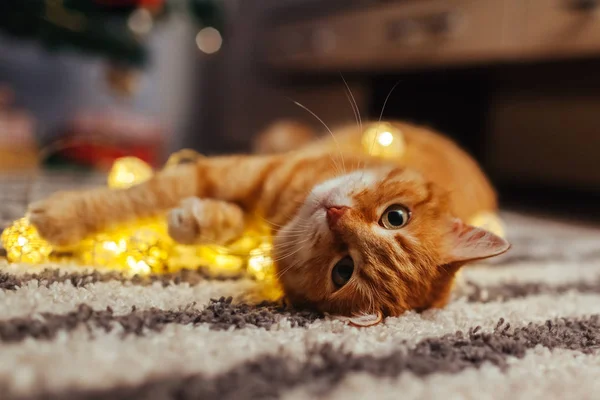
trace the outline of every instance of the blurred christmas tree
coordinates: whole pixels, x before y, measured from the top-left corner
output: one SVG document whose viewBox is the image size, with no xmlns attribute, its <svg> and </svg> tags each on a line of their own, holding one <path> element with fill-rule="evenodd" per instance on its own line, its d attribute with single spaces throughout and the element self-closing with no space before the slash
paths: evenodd
<svg viewBox="0 0 600 400">
<path fill-rule="evenodd" d="M 46 50 L 56 52 L 68 51 L 98 57 L 106 62 L 106 82 L 115 95 L 130 97 L 138 90 L 138 72 L 151 62 L 149 35 L 171 16 L 181 15 L 195 23 L 199 29 L 196 37 L 192 36 L 188 39 L 206 54 L 219 50 L 224 24 L 224 11 L 220 0 L 0 0 L 0 35 L 36 43 Z M 68 128 L 59 135 L 70 146 L 61 152 L 51 153 L 49 160 L 57 162 L 66 159 L 71 163 L 99 165 L 122 155 L 135 155 L 151 163 L 158 157 L 156 148 L 163 143 L 158 141 L 157 123 L 140 121 L 140 116 L 125 112 L 119 115 L 96 115 L 86 124 L 68 124 Z M 0 129 L 0 146 L 17 142 L 13 137 L 23 130 L 15 128 L 16 124 L 5 124 L 4 128 L 11 130 L 11 136 Z M 90 139 L 94 135 L 102 138 L 102 143 L 97 143 Z M 0 126 L 4 121 L 0 106 Z M 31 127 L 32 142 L 34 133 Z"/>
<path fill-rule="evenodd" d="M 116 64 L 140 68 L 150 60 L 145 39 L 158 23 L 174 13 L 183 13 L 191 16 L 194 21 L 203 28 L 210 27 L 222 32 L 224 21 L 223 13 L 219 0 L 19 0 L 17 1 L 0 1 L 0 32 L 16 37 L 37 40 L 47 49 L 56 50 L 71 49 L 101 56 Z"/>
</svg>

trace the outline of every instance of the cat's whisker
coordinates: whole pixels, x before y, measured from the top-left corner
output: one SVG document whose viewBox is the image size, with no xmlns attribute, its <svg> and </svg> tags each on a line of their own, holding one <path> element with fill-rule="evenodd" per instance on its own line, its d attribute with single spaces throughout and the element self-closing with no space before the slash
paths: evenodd
<svg viewBox="0 0 600 400">
<path fill-rule="evenodd" d="M 296 232 L 298 228 L 299 229 L 306 229 L 310 227 L 314 223 L 309 219 L 302 219 L 298 218 L 296 225 L 293 229 L 288 231 L 287 228 L 281 228 L 287 232 Z"/>
<path fill-rule="evenodd" d="M 362 134 L 363 127 L 362 129 L 362 120 L 359 108 L 355 98 L 347 82 L 340 72 L 340 76 L 343 81 L 347 91 L 345 90 L 346 96 L 351 104 L 359 130 L 360 130 Z M 352 170 L 358 169 L 362 169 L 364 165 L 365 161 L 362 161 L 358 160 L 355 169 L 352 165 Z"/>
<path fill-rule="evenodd" d="M 340 76 L 343 81 L 346 88 L 347 89 L 346 96 L 349 101 L 357 123 L 358 127 L 362 130 L 362 121 L 359 108 L 355 98 L 347 82 L 341 73 L 340 72 Z"/>
<path fill-rule="evenodd" d="M 379 122 L 381 122 L 384 111 L 388 101 L 391 95 L 395 89 L 401 82 L 401 80 L 398 80 L 390 90 L 384 101 L 384 103 L 382 107 L 378 121 Z"/>
<path fill-rule="evenodd" d="M 308 228 L 306 227 L 310 226 L 310 221 L 308 220 L 304 221 L 301 221 L 304 223 L 298 224 L 298 229 L 286 229 L 286 232 L 292 232 L 290 233 L 298 232 L 302 232 L 303 230 L 303 228 Z M 287 228 L 286 227 L 286 225 L 272 224 L 271 223 L 272 227 L 283 229 Z"/>
<path fill-rule="evenodd" d="M 280 244 L 276 246 L 275 245 L 275 250 L 279 251 L 288 249 L 298 245 L 301 244 L 305 243 L 312 239 L 313 238 L 309 237 L 301 241 L 293 241 L 288 243 Z"/>
<path fill-rule="evenodd" d="M 293 268 L 297 267 L 302 261 L 303 260 L 296 260 L 298 261 L 294 262 L 287 267 L 283 270 L 276 274 L 277 278 L 280 278 L 287 273 Z M 301 248 L 297 250 L 302 250 L 302 248 Z"/>
<path fill-rule="evenodd" d="M 308 241 L 312 238 L 308 237 L 306 237 L 306 233 L 308 232 L 306 232 L 302 234 L 297 236 L 291 236 L 294 237 L 302 237 L 304 238 L 300 241 L 296 241 L 287 243 L 278 243 L 275 247 L 278 249 L 290 245 L 295 245 L 303 243 Z M 286 239 L 288 238 L 284 237 L 282 238 Z"/>
<path fill-rule="evenodd" d="M 290 256 L 295 254 L 303 248 L 304 247 L 300 247 L 297 249 L 293 248 L 287 249 L 286 250 L 285 254 L 283 254 L 275 259 L 272 260 L 274 261 L 272 262 L 277 263 L 281 261 Z"/>
<path fill-rule="evenodd" d="M 300 262 L 300 260 L 297 261 L 289 266 L 283 270 L 276 274 L 276 279 L 279 279 L 293 268 L 297 266 Z"/>
<path fill-rule="evenodd" d="M 295 209 L 291 214 L 288 212 L 282 213 L 284 219 L 290 221 L 294 219 L 301 223 L 298 225 L 301 227 L 305 225 L 309 225 L 313 222 L 308 218 L 301 217 Z M 301 206 L 305 204 L 306 200 L 293 199 L 291 200 Z M 311 190 L 309 189 L 304 193 L 303 198 L 308 200 L 308 195 L 310 194 Z M 285 226 L 280 225 L 279 228 L 284 228 Z"/>
<path fill-rule="evenodd" d="M 308 228 L 312 225 L 309 223 L 305 223 L 293 229 L 288 229 L 284 228 L 284 230 L 279 232 L 277 236 L 281 236 L 281 234 L 285 235 L 289 233 L 306 233 Z"/>
<path fill-rule="evenodd" d="M 273 226 L 273 228 L 278 228 L 277 231 L 279 232 L 282 230 L 286 230 L 286 232 L 292 232 L 300 230 L 308 227 L 312 225 L 312 221 L 310 219 L 301 217 L 297 215 L 293 217 L 285 217 L 290 221 L 294 219 L 296 220 L 295 226 L 292 228 L 288 228 L 288 224 L 276 227 L 277 226 Z"/>
<path fill-rule="evenodd" d="M 298 227 L 298 229 L 280 231 L 277 235 L 278 238 L 295 237 L 303 235 L 306 235 L 309 231 L 310 226 L 311 228 L 311 224 L 305 224 L 303 225 Z"/>
<path fill-rule="evenodd" d="M 352 92 L 347 82 L 340 72 L 340 76 L 347 90 L 346 95 L 351 104 L 355 117 L 358 126 L 362 135 L 363 128 L 362 123 L 362 119 L 357 101 Z M 365 161 L 358 161 L 357 164 L 356 169 L 361 169 L 364 167 Z"/>
<path fill-rule="evenodd" d="M 286 228 L 286 226 L 281 227 L 285 230 L 286 233 L 291 232 L 301 232 L 306 231 L 304 230 L 312 225 L 310 220 L 304 220 L 295 227 L 293 228 Z"/>
<path fill-rule="evenodd" d="M 286 239 L 285 243 L 277 243 L 274 247 L 274 252 L 282 253 L 293 248 L 298 245 L 302 244 L 306 242 L 305 237 L 304 239 L 300 237 L 295 237 L 297 238 L 284 238 Z"/>
<path fill-rule="evenodd" d="M 277 237 L 280 239 L 292 239 L 304 237 L 308 233 L 305 231 L 303 232 L 296 232 L 292 234 L 286 235 L 278 235 Z"/>
<path fill-rule="evenodd" d="M 296 254 L 301 251 L 305 249 L 305 247 L 301 247 L 297 249 L 296 250 L 281 257 L 273 260 L 274 263 L 276 263 L 280 262 L 285 259 L 291 256 Z"/>
<path fill-rule="evenodd" d="M 273 222 L 270 221 L 259 214 L 255 212 L 255 216 L 256 216 L 265 222 L 273 227 L 282 228 L 284 228 L 286 225 L 277 224 Z M 304 222 L 304 224 L 299 224 L 299 228 L 310 225 L 310 220 L 300 219 L 301 222 Z M 296 200 L 299 204 L 303 204 L 303 202 Z M 285 216 L 289 219 L 291 219 L 289 215 Z"/>
<path fill-rule="evenodd" d="M 296 246 L 297 242 L 292 246 L 288 246 L 284 248 L 278 249 L 278 254 L 281 254 L 272 260 L 274 261 L 272 262 L 277 262 L 282 260 L 286 258 L 288 256 L 295 253 L 297 250 Z M 299 247 L 302 248 L 306 246 L 304 246 Z"/>
<path fill-rule="evenodd" d="M 307 245 L 303 245 L 305 246 L 300 246 L 299 248 L 292 252 L 286 254 L 280 257 L 273 259 L 273 262 L 278 262 L 295 254 L 299 252 L 307 247 Z M 293 243 L 296 244 L 301 244 L 307 242 L 310 238 L 304 241 L 300 242 Z"/>
<path fill-rule="evenodd" d="M 345 89 L 345 94 L 348 101 L 350 102 L 352 110 L 354 115 L 355 121 L 357 125 L 359 128 L 360 130 L 360 125 L 358 116 L 355 109 L 350 96 L 346 90 Z"/>
<path fill-rule="evenodd" d="M 296 215 L 292 217 L 288 217 L 289 220 L 291 220 L 295 218 L 299 223 L 299 226 L 309 225 L 313 222 L 308 218 L 302 217 L 298 215 Z"/>
<path fill-rule="evenodd" d="M 344 175 L 343 170 L 341 168 L 337 167 L 336 168 L 336 176 Z M 329 155 L 332 162 L 335 166 L 335 162 L 333 157 L 329 151 Z"/>
<path fill-rule="evenodd" d="M 285 239 L 285 243 L 281 243 L 279 242 L 274 246 L 274 250 L 281 251 L 288 249 L 297 245 L 301 242 L 299 241 L 305 239 L 300 236 L 295 236 L 293 237 L 288 237 L 282 238 L 280 239 Z"/>
<path fill-rule="evenodd" d="M 282 228 L 285 226 L 283 225 L 282 225 L 274 223 L 263 217 L 260 214 L 256 213 L 255 212 L 255 216 L 259 218 L 263 221 L 270 225 L 275 227 Z"/>
<path fill-rule="evenodd" d="M 303 109 L 308 112 L 316 118 L 326 129 L 330 134 L 334 141 L 338 149 L 343 168 L 343 174 L 347 173 L 346 172 L 346 168 L 345 167 L 343 154 L 341 150 L 341 148 L 337 139 L 332 131 L 326 123 L 315 113 L 307 107 L 298 102 L 291 99 L 290 99 L 292 102 Z"/>
</svg>

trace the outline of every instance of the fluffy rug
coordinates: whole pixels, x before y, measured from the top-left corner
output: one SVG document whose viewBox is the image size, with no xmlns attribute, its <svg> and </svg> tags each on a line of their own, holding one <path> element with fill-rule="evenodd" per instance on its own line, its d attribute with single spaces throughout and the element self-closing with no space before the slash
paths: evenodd
<svg viewBox="0 0 600 400">
<path fill-rule="evenodd" d="M 513 213 L 503 213 L 514 248 L 500 259 L 466 269 L 451 304 L 447 308 L 389 318 L 376 327 L 359 329 L 309 313 L 284 310 L 270 304 L 246 305 L 237 300 L 256 283 L 248 280 L 207 280 L 200 271 L 129 280 L 116 273 L 99 273 L 77 267 L 10 265 L 0 260 L 0 399 L 244 399 L 267 398 L 302 399 L 398 398 L 431 399 L 479 399 L 496 398 L 527 399 L 598 399 L 600 386 L 600 230 Z M 4 223 L 22 215 L 25 203 L 60 188 L 98 183 L 96 177 L 50 175 L 30 183 L 16 178 L 2 181 L 0 217 Z"/>
</svg>

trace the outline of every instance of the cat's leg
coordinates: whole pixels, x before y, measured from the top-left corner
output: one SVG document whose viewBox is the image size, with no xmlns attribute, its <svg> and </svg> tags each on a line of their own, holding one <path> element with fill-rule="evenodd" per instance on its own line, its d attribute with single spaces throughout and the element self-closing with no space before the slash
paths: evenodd
<svg viewBox="0 0 600 400">
<path fill-rule="evenodd" d="M 112 224 L 125 222 L 139 218 L 152 216 L 177 206 L 182 199 L 198 194 L 197 175 L 197 169 L 195 165 L 184 165 L 160 172 L 148 181 L 128 189 L 116 190 L 104 188 L 76 191 L 57 192 L 43 200 L 32 203 L 29 207 L 28 214 L 29 220 L 38 230 L 41 236 L 54 245 L 70 245 L 75 244 L 89 234 L 97 231 Z"/>
<path fill-rule="evenodd" d="M 266 178 L 281 162 L 282 158 L 275 156 L 222 156 L 224 157 L 203 158 L 192 164 L 181 165 L 161 171 L 148 181 L 127 189 L 115 190 L 107 188 L 57 193 L 44 200 L 31 204 L 28 211 L 30 221 L 36 227 L 43 238 L 56 245 L 68 245 L 75 244 L 89 234 L 113 224 L 155 215 L 178 206 L 182 200 L 189 197 L 210 198 L 232 202 L 251 209 L 261 192 Z"/>
<path fill-rule="evenodd" d="M 244 229 L 244 213 L 238 205 L 224 201 L 204 198 L 191 197 L 182 201 L 180 207 L 171 210 L 168 215 L 168 228 L 170 236 L 179 243 L 186 244 L 216 244 L 223 245 L 241 236 Z"/>
</svg>

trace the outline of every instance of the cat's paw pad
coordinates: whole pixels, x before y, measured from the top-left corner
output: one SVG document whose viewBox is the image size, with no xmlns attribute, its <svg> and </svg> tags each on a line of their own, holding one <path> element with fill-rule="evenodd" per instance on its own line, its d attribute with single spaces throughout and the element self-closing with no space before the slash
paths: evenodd
<svg viewBox="0 0 600 400">
<path fill-rule="evenodd" d="M 44 200 L 38 201 L 29 205 L 27 213 L 30 222 L 38 231 L 41 237 L 53 245 L 62 246 L 66 246 L 75 244 L 85 237 L 86 233 L 84 221 L 82 221 L 77 212 L 78 208 L 78 199 L 77 194 L 70 192 L 59 192 Z"/>
<path fill-rule="evenodd" d="M 172 239 L 181 244 L 194 244 L 199 236 L 200 234 L 200 228 L 196 218 L 193 213 L 193 207 L 183 204 L 182 207 L 173 209 L 168 213 L 168 232 Z"/>
</svg>

